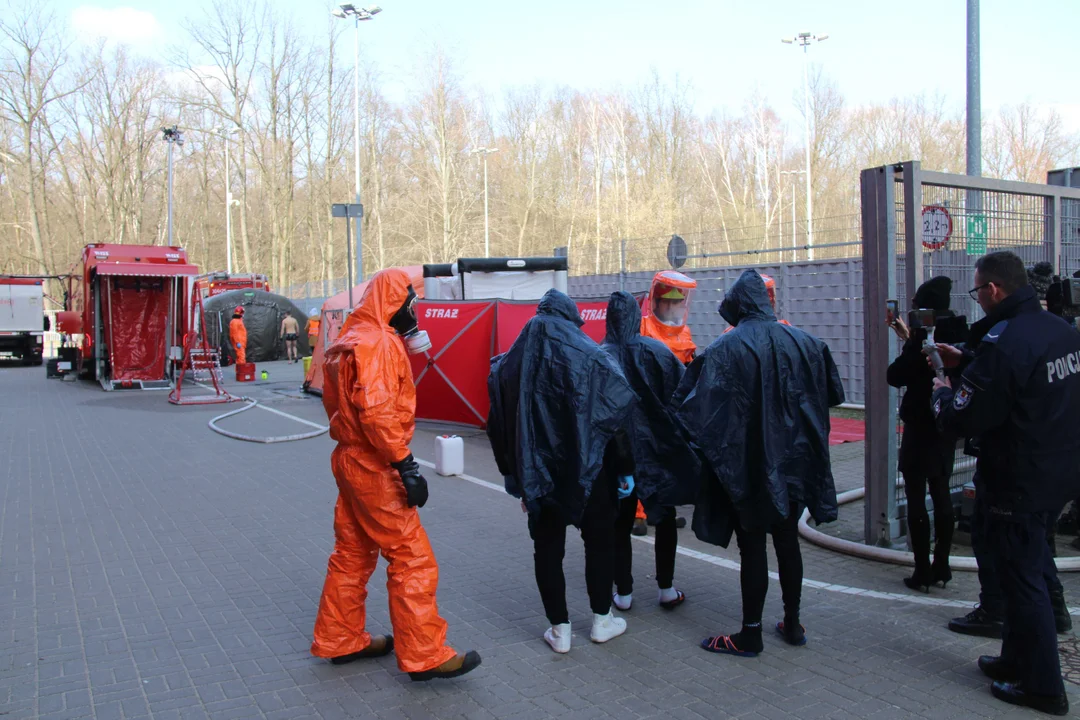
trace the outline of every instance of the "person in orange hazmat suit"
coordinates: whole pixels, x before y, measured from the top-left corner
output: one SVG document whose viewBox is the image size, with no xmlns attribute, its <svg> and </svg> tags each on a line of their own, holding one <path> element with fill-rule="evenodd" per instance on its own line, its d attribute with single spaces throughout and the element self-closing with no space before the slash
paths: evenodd
<svg viewBox="0 0 1080 720">
<path fill-rule="evenodd" d="M 695 357 L 696 346 L 687 323 L 690 297 L 696 285 L 696 281 L 681 273 L 673 271 L 660 271 L 654 276 L 642 320 L 641 336 L 651 337 L 664 342 L 684 365 L 688 365 Z"/>
<path fill-rule="evenodd" d="M 770 304 L 774 312 L 776 312 L 776 284 L 774 279 L 770 276 L 762 273 L 760 278 L 765 282 L 766 290 Z M 791 323 L 785 319 L 777 319 L 782 324 L 791 326 Z M 724 335 L 734 329 L 733 325 L 725 329 Z"/>
<path fill-rule="evenodd" d="M 659 340 L 665 344 L 685 366 L 695 358 L 696 345 L 693 341 L 691 332 L 687 324 L 690 297 L 697 284 L 692 278 L 675 271 L 660 271 L 654 276 L 641 323 L 641 335 Z M 632 532 L 635 536 L 643 536 L 648 534 L 646 514 L 642 504 L 638 501 Z M 677 518 L 678 527 L 685 527 L 685 519 Z"/>
<path fill-rule="evenodd" d="M 230 341 L 236 354 L 236 361 L 238 365 L 246 362 L 247 331 L 243 321 L 244 309 L 242 306 L 237 306 L 229 325 L 229 331 Z"/>
<path fill-rule="evenodd" d="M 447 624 L 437 611 L 438 566 L 417 510 L 428 498 L 427 484 L 408 446 L 414 433 L 416 400 L 415 387 L 407 355 L 430 348 L 426 332 L 418 330 L 415 311 L 416 295 L 404 270 L 388 269 L 376 274 L 325 356 L 323 401 L 330 423 L 330 435 L 337 443 L 330 462 L 339 489 L 334 522 L 335 539 L 314 631 L 311 653 L 339 664 L 396 652 L 398 666 L 414 680 L 455 677 L 469 672 L 482 662 L 477 652 L 458 653 L 445 643 Z M 390 620 L 395 635 L 371 636 L 366 629 L 367 584 L 376 567 L 380 551 L 387 561 Z"/>
</svg>

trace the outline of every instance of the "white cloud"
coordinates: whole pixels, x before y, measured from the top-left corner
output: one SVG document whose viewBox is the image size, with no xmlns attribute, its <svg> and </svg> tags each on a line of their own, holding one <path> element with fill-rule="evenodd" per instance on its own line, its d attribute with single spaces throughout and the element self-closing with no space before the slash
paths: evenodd
<svg viewBox="0 0 1080 720">
<path fill-rule="evenodd" d="M 163 28 L 154 15 L 150 12 L 129 7 L 104 8 L 95 6 L 85 5 L 77 8 L 73 11 L 71 21 L 75 33 L 85 40 L 94 41 L 101 39 L 134 46 L 143 46 L 157 42 L 163 37 Z"/>
</svg>

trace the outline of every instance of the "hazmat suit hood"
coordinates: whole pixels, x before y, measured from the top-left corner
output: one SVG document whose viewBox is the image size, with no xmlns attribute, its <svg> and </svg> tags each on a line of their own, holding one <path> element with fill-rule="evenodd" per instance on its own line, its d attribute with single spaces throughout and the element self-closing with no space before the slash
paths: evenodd
<svg viewBox="0 0 1080 720">
<path fill-rule="evenodd" d="M 602 469 L 605 450 L 631 410 L 634 394 L 615 362 L 579 328 L 584 324 L 573 300 L 555 289 L 544 294 L 537 311 L 507 352 L 492 359 L 488 385 L 490 404 L 487 431 L 497 464 L 505 480 L 507 493 L 524 500 L 531 513 L 543 506 L 554 508 L 568 523 L 579 523 L 585 504 Z"/>
<path fill-rule="evenodd" d="M 699 540 L 726 547 L 736 523 L 747 530 L 763 530 L 789 514 L 792 503 L 806 506 L 817 523 L 833 521 L 837 516 L 837 502 L 828 446 L 830 426 L 829 408 L 845 401 L 839 374 L 827 345 L 810 334 L 775 320 L 763 281 L 757 272 L 749 270 L 737 280 L 721 305 L 721 314 L 736 327 L 718 338 L 690 365 L 672 400 L 676 414 L 688 438 L 702 451 L 704 471 L 692 527 Z"/>
<path fill-rule="evenodd" d="M 372 278 L 358 304 L 345 321 L 337 338 L 327 351 L 327 356 L 342 352 L 349 342 L 341 342 L 358 329 L 373 330 L 378 329 L 396 338 L 396 333 L 390 326 L 389 321 L 398 311 L 408 298 L 408 289 L 411 283 L 408 274 L 396 267 L 379 272 Z"/>
<path fill-rule="evenodd" d="M 775 320 L 776 316 L 772 308 L 765 282 L 761 275 L 755 270 L 746 270 L 732 286 L 719 306 L 719 313 L 730 325 L 736 326 L 743 320 L 749 318 L 760 320 Z"/>
<path fill-rule="evenodd" d="M 663 506 L 690 504 L 695 501 L 700 477 L 700 460 L 682 434 L 668 404 L 686 369 L 666 344 L 640 334 L 641 312 L 637 300 L 627 292 L 619 291 L 610 296 L 607 311 L 607 331 L 602 347 L 618 364 L 637 397 L 625 425 L 626 433 L 632 444 L 636 466 L 635 479 L 638 497 Z"/>
</svg>

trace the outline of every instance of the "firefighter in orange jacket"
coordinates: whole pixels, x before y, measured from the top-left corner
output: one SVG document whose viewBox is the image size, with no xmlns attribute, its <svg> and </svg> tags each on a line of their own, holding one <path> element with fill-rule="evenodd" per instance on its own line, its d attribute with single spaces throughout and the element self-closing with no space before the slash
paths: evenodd
<svg viewBox="0 0 1080 720">
<path fill-rule="evenodd" d="M 237 306 L 229 325 L 229 331 L 230 341 L 236 354 L 236 360 L 237 364 L 242 364 L 246 362 L 247 331 L 243 321 L 244 309 L 242 306 Z"/>
<path fill-rule="evenodd" d="M 477 652 L 459 653 L 446 644 L 447 623 L 438 613 L 436 598 L 438 567 L 417 510 L 427 502 L 427 484 L 409 448 L 415 425 L 416 395 L 408 355 L 431 347 L 426 332 L 418 330 L 415 312 L 416 295 L 404 270 L 390 269 L 377 273 L 326 354 L 323 401 L 330 423 L 330 436 L 338 443 L 330 459 L 339 492 L 334 521 L 335 540 L 315 626 L 311 654 L 341 664 L 396 652 L 398 666 L 415 680 L 456 677 L 472 670 L 482 663 Z M 367 584 L 376 567 L 380 553 L 389 561 L 387 570 L 390 619 L 395 635 L 370 636 L 366 628 Z"/>
<path fill-rule="evenodd" d="M 671 271 L 660 271 L 654 277 L 642 319 L 641 332 L 643 336 L 655 338 L 665 343 L 682 363 L 689 364 L 695 356 L 696 346 L 693 341 L 691 332 L 687 324 L 690 298 L 692 291 L 696 286 L 696 281 L 679 272 Z"/>
<path fill-rule="evenodd" d="M 765 283 L 768 299 L 775 314 L 776 311 L 776 284 L 774 279 L 770 276 L 762 273 L 761 277 Z M 791 323 L 785 319 L 777 319 L 782 324 L 791 326 Z M 735 326 L 730 326 L 724 330 L 724 334 L 730 332 Z"/>
<path fill-rule="evenodd" d="M 313 308 L 309 313 L 310 318 L 307 324 L 307 332 L 309 340 L 309 345 L 313 353 L 318 339 L 321 322 L 321 317 L 319 311 Z"/>
</svg>

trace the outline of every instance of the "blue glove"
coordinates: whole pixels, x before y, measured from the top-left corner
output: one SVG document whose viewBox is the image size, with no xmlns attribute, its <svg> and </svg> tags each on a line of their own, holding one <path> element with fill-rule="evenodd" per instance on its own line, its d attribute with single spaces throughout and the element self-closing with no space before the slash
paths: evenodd
<svg viewBox="0 0 1080 720">
<path fill-rule="evenodd" d="M 624 476 L 619 478 L 620 484 L 618 491 L 618 497 L 621 499 L 627 499 L 633 491 L 635 486 L 635 484 L 633 476 Z"/>
</svg>

